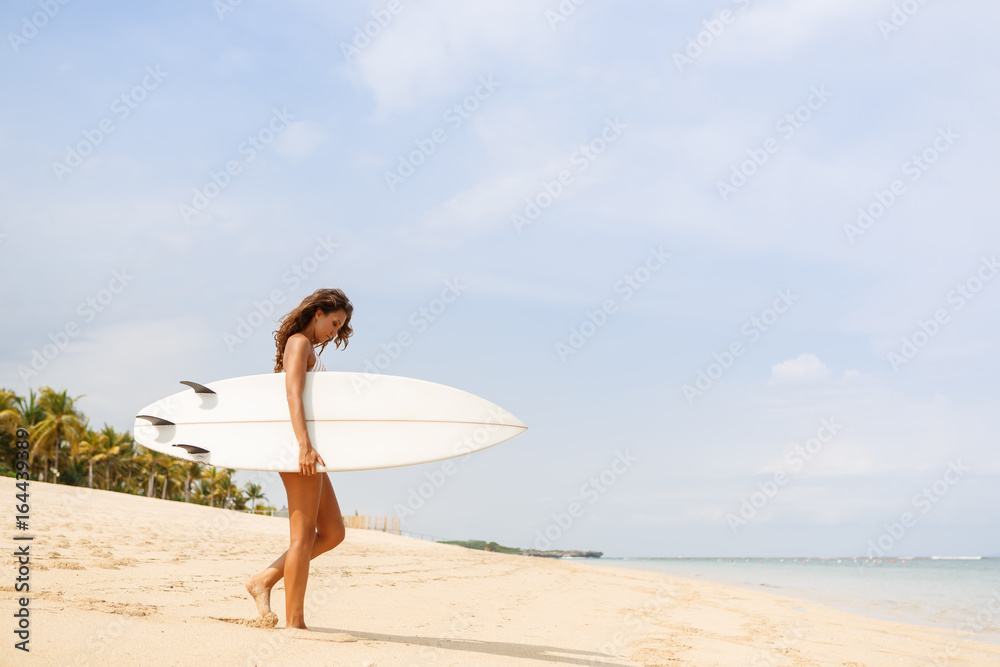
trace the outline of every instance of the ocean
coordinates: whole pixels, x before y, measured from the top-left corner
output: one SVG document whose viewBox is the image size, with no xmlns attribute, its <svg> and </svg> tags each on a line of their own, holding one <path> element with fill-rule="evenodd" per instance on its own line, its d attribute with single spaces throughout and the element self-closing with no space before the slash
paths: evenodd
<svg viewBox="0 0 1000 667">
<path fill-rule="evenodd" d="M 875 560 L 844 558 L 618 558 L 582 559 L 575 561 L 589 565 L 625 567 L 661 572 L 684 578 L 706 580 L 825 604 L 848 612 L 901 622 L 938 627 L 960 632 L 970 639 L 1000 643 L 1000 558 L 892 558 Z"/>
</svg>

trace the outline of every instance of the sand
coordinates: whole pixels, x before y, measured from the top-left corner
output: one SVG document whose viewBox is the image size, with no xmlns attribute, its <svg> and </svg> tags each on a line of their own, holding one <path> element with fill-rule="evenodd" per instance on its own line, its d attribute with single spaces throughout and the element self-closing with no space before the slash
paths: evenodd
<svg viewBox="0 0 1000 667">
<path fill-rule="evenodd" d="M 114 493 L 32 482 L 30 523 L 31 545 L 30 655 L 14 649 L 15 572 L 14 541 L 8 530 L 2 577 L 4 629 L 0 665 L 350 665 L 355 667 L 522 665 L 536 664 L 637 666 L 786 665 L 1000 665 L 1000 647 L 942 630 L 872 619 L 781 596 L 628 569 L 478 551 L 370 531 L 348 529 L 345 543 L 313 560 L 306 600 L 306 621 L 312 632 L 284 630 L 284 590 L 279 581 L 270 600 L 279 620 L 276 628 L 261 620 L 243 583 L 287 548 L 287 520 Z M 0 477 L 0 498 L 14 506 L 14 480 Z"/>
</svg>

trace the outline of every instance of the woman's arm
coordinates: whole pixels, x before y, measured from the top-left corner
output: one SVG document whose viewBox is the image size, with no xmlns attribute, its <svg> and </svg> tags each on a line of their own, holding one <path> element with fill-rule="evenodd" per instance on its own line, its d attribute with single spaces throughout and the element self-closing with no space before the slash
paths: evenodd
<svg viewBox="0 0 1000 667">
<path fill-rule="evenodd" d="M 305 335 L 294 334 L 287 340 L 283 358 L 286 392 L 291 422 L 299 447 L 299 474 L 315 475 L 317 463 L 322 466 L 326 465 L 311 443 L 306 425 L 302 395 L 305 383 L 308 362 L 312 355 L 311 347 Z"/>
</svg>

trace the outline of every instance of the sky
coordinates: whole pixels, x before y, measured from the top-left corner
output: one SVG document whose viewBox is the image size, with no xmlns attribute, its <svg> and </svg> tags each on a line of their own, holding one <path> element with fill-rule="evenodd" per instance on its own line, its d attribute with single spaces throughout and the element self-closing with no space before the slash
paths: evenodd
<svg viewBox="0 0 1000 667">
<path fill-rule="evenodd" d="M 21 394 L 45 386 L 68 390 L 94 425 L 129 430 L 140 407 L 180 390 L 179 380 L 206 382 L 273 370 L 275 320 L 318 287 L 340 287 L 355 305 L 351 344 L 322 354 L 328 371 L 379 371 L 454 386 L 503 406 L 530 427 L 523 435 L 455 462 L 454 474 L 444 475 L 442 463 L 330 475 L 343 513 L 401 517 L 404 530 L 441 539 L 482 539 L 525 548 L 601 550 L 607 556 L 1000 555 L 1000 478 L 997 332 L 1000 294 L 995 194 L 999 150 L 997 5 L 983 0 L 719 0 L 678 3 L 533 0 L 324 2 L 233 0 L 140 4 L 13 0 L 0 9 L 5 44 L 0 49 L 0 291 L 3 307 L 0 385 Z M 241 471 L 236 481 L 262 483 L 272 504 L 286 502 L 278 474 Z M 413 343 L 395 351 L 390 344 L 406 333 Z"/>
</svg>

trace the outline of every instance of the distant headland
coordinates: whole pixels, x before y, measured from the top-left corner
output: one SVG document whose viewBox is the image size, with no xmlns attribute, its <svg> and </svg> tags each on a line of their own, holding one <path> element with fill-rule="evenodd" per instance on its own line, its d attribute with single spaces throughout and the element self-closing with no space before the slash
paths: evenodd
<svg viewBox="0 0 1000 667">
<path fill-rule="evenodd" d="M 526 550 L 510 547 L 505 547 L 494 542 L 488 542 L 480 540 L 468 540 L 464 541 L 441 541 L 437 543 L 455 545 L 480 550 L 540 557 L 555 558 L 569 557 L 574 558 L 600 558 L 604 552 L 594 551 L 564 550 L 553 550 L 541 551 L 532 549 Z"/>
</svg>

